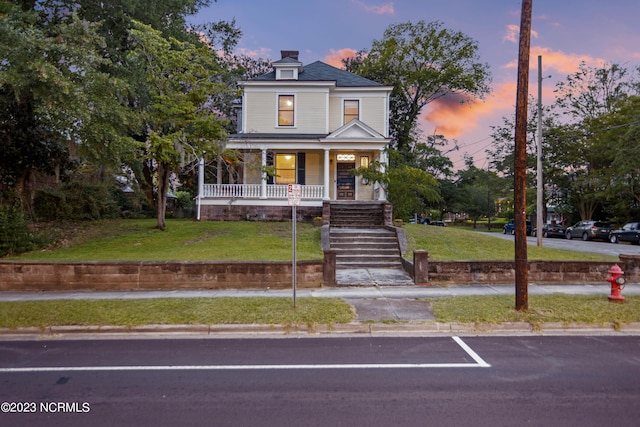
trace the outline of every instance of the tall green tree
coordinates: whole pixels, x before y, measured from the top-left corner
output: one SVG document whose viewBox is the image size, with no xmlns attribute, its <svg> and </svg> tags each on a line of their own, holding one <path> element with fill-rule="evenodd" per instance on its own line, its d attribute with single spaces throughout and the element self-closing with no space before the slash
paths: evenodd
<svg viewBox="0 0 640 427">
<path fill-rule="evenodd" d="M 489 222 L 488 227 L 491 228 L 491 218 L 496 214 L 496 201 L 505 197 L 508 193 L 508 189 L 512 187 L 512 180 L 500 176 L 494 171 L 480 169 L 475 166 L 473 158 L 469 157 L 465 157 L 466 169 L 458 171 L 458 186 L 456 207 L 458 211 L 467 213 L 474 220 L 474 228 L 476 227 L 478 219 L 485 217 L 489 218 Z"/>
<path fill-rule="evenodd" d="M 142 112 L 144 122 L 149 134 L 146 152 L 150 161 L 154 162 L 156 166 L 157 206 L 157 227 L 165 230 L 165 220 L 167 193 L 169 189 L 169 179 L 171 172 L 178 170 L 186 154 L 197 158 L 222 151 L 222 141 L 225 135 L 223 123 L 219 120 L 214 111 L 207 108 L 207 103 L 213 94 L 226 90 L 227 86 L 217 83 L 216 75 L 225 72 L 220 67 L 213 52 L 206 46 L 194 44 L 172 38 L 165 39 L 160 32 L 147 25 L 136 23 L 130 34 L 136 46 L 128 59 L 144 70 L 150 103 Z"/>
<path fill-rule="evenodd" d="M 415 140 L 415 130 L 418 118 L 424 107 L 430 103 L 444 97 L 454 98 L 462 103 L 475 98 L 482 98 L 489 93 L 490 72 L 488 64 L 480 62 L 477 42 L 461 32 L 447 29 L 438 21 L 427 23 L 420 21 L 390 25 L 385 32 L 382 39 L 374 40 L 371 49 L 360 51 L 357 57 L 345 64 L 349 70 L 368 78 L 393 87 L 390 102 L 390 135 L 393 139 L 394 148 L 404 155 L 409 152 L 412 144 Z"/>
<path fill-rule="evenodd" d="M 438 207 L 443 201 L 439 191 L 439 182 L 430 174 L 421 169 L 407 165 L 403 165 L 392 168 L 386 169 L 378 162 L 373 162 L 369 167 L 355 169 L 352 173 L 371 182 L 376 182 L 383 186 L 387 192 L 387 198 L 394 208 L 394 216 L 398 218 L 407 219 L 415 213 L 422 213 L 432 207 Z"/>
<path fill-rule="evenodd" d="M 98 54 L 105 42 L 96 32 L 96 25 L 81 19 L 70 11 L 58 16 L 52 11 L 35 8 L 35 2 L 1 2 L 0 7 L 0 105 L 0 133 L 3 155 L 0 165 L 0 178 L 5 185 L 21 194 L 23 206 L 29 211 L 32 195 L 31 182 L 37 172 L 56 174 L 60 179 L 74 168 L 69 149 L 83 149 L 95 141 L 113 140 L 118 133 L 117 124 L 126 119 L 118 102 L 122 87 L 121 82 L 101 71 L 100 66 L 109 60 Z"/>
<path fill-rule="evenodd" d="M 603 195 L 603 199 L 606 204 L 606 212 L 609 218 L 618 223 L 634 220 L 640 216 L 640 95 L 631 95 L 619 103 L 616 113 L 604 115 L 599 118 L 602 131 L 595 133 L 593 137 L 600 140 L 602 145 L 609 147 L 611 166 L 603 169 L 604 180 L 608 183 Z"/>
<path fill-rule="evenodd" d="M 568 187 L 566 191 L 570 202 L 576 209 L 582 219 L 599 219 L 607 209 L 607 200 L 613 182 L 621 182 L 621 177 L 614 168 L 614 160 L 617 153 L 625 148 L 620 144 L 623 139 L 620 133 L 609 132 L 610 126 L 620 124 L 619 119 L 625 115 L 622 111 L 627 104 L 627 100 L 633 88 L 628 70 L 617 64 L 605 64 L 598 68 L 587 66 L 582 62 L 578 70 L 564 81 L 558 83 L 556 91 L 557 95 L 556 105 L 563 113 L 568 122 L 561 133 L 567 138 L 563 140 L 554 140 L 562 148 L 557 150 L 559 161 L 564 161 L 562 168 L 569 179 Z M 628 121 L 632 119 L 627 115 Z"/>
</svg>

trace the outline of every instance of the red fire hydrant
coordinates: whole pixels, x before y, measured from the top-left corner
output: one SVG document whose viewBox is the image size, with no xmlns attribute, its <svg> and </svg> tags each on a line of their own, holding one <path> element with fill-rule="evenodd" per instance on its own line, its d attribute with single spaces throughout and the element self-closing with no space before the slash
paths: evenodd
<svg viewBox="0 0 640 427">
<path fill-rule="evenodd" d="M 616 264 L 609 271 L 610 275 L 606 280 L 611 283 L 611 295 L 608 297 L 610 301 L 624 301 L 625 299 L 622 295 L 622 290 L 626 282 L 624 275 L 624 271 Z"/>
</svg>

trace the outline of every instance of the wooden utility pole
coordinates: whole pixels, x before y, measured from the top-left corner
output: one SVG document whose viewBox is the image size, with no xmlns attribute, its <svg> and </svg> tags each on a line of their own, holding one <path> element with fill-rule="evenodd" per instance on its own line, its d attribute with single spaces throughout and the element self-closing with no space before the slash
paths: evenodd
<svg viewBox="0 0 640 427">
<path fill-rule="evenodd" d="M 542 104 L 541 100 L 542 96 L 542 56 L 538 55 L 538 88 L 537 111 L 537 193 L 536 223 L 537 231 L 536 235 L 537 239 L 537 247 L 543 247 L 543 225 L 544 203 L 542 153 Z"/>
<path fill-rule="evenodd" d="M 522 4 L 518 61 L 518 77 L 516 107 L 515 134 L 515 171 L 514 196 L 515 230 L 515 252 L 516 310 L 528 310 L 528 267 L 526 221 L 526 186 L 527 164 L 526 139 L 527 133 L 528 91 L 531 23 L 532 11 L 532 0 L 523 0 Z"/>
</svg>

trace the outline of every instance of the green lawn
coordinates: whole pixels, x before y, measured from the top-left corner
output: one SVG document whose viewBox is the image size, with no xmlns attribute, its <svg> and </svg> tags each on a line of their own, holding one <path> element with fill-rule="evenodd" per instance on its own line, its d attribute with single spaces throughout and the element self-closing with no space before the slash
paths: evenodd
<svg viewBox="0 0 640 427">
<path fill-rule="evenodd" d="M 221 260 L 256 261 L 284 261 L 292 259 L 292 234 L 291 223 L 259 222 L 218 222 L 210 221 L 198 222 L 191 220 L 168 220 L 165 232 L 155 228 L 155 220 L 119 220 L 117 221 L 103 221 L 78 225 L 82 229 L 73 231 L 77 238 L 66 242 L 67 247 L 58 247 L 52 250 L 36 251 L 8 259 L 47 261 L 165 261 L 173 260 L 192 261 Z M 320 228 L 301 223 L 297 227 L 297 260 L 323 259 L 320 241 Z"/>
<path fill-rule="evenodd" d="M 416 224 L 406 224 L 404 228 L 408 243 L 408 248 L 405 258 L 412 259 L 414 249 L 421 249 L 429 251 L 430 258 L 437 260 L 513 260 L 515 256 L 515 246 L 513 240 L 506 240 L 466 228 L 428 226 Z M 532 260 L 557 260 L 618 261 L 617 257 L 591 253 L 563 250 L 533 246 L 528 246 L 528 258 Z"/>
<path fill-rule="evenodd" d="M 167 220 L 167 230 L 161 231 L 155 228 L 155 220 L 119 220 L 82 223 L 66 231 L 71 236 L 61 239 L 63 245 L 51 250 L 30 252 L 10 259 L 48 261 L 160 261 L 173 260 L 196 261 L 210 260 L 283 261 L 290 260 L 292 255 L 291 240 L 291 223 L 259 222 L 226 222 L 182 220 Z M 513 241 L 498 238 L 466 228 L 440 227 L 406 224 L 404 228 L 408 243 L 406 258 L 412 259 L 414 249 L 428 250 L 431 259 L 438 260 L 513 260 L 515 253 Z M 320 241 L 320 228 L 300 222 L 297 227 L 297 259 L 302 260 L 323 258 Z M 589 253 L 560 250 L 543 247 L 528 246 L 528 258 L 534 260 L 572 260 L 617 261 L 616 257 Z"/>
</svg>

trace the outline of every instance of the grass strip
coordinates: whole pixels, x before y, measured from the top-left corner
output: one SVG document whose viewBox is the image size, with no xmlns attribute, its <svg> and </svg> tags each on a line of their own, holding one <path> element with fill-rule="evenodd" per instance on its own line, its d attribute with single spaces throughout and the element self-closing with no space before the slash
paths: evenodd
<svg viewBox="0 0 640 427">
<path fill-rule="evenodd" d="M 356 319 L 352 307 L 340 298 L 298 298 L 295 311 L 289 298 L 169 298 L 125 300 L 69 300 L 0 302 L 0 327 L 13 329 L 23 327 L 74 326 L 124 326 L 129 327 L 150 324 L 168 325 L 175 324 L 257 324 L 293 326 L 300 325 L 312 326 L 348 323 Z M 604 296 L 554 294 L 550 295 L 530 295 L 528 311 L 516 311 L 514 297 L 509 295 L 429 298 L 437 322 L 479 323 L 496 324 L 506 322 L 526 322 L 535 325 L 547 322 L 576 323 L 619 326 L 626 323 L 640 322 L 640 296 L 627 296 L 625 303 L 611 302 Z"/>
<path fill-rule="evenodd" d="M 618 326 L 625 323 L 640 322 L 640 296 L 627 296 L 624 303 L 610 302 L 606 296 L 594 296 L 555 294 L 549 295 L 529 295 L 529 310 L 515 311 L 515 297 L 506 295 L 494 296 L 467 296 L 444 298 L 431 298 L 432 309 L 438 322 L 485 323 L 496 324 L 506 322 L 528 322 L 534 325 L 547 322 L 580 323 L 595 325 L 613 324 Z"/>
<path fill-rule="evenodd" d="M 356 317 L 350 305 L 340 299 L 308 298 L 297 299 L 295 311 L 291 299 L 285 298 L 160 298 L 154 299 L 119 300 L 64 300 L 0 302 L 0 327 L 13 329 L 21 327 L 76 326 L 124 326 L 128 327 L 151 324 L 165 325 L 176 324 L 257 324 L 294 326 L 299 325 L 329 325 L 350 322 Z"/>
</svg>

